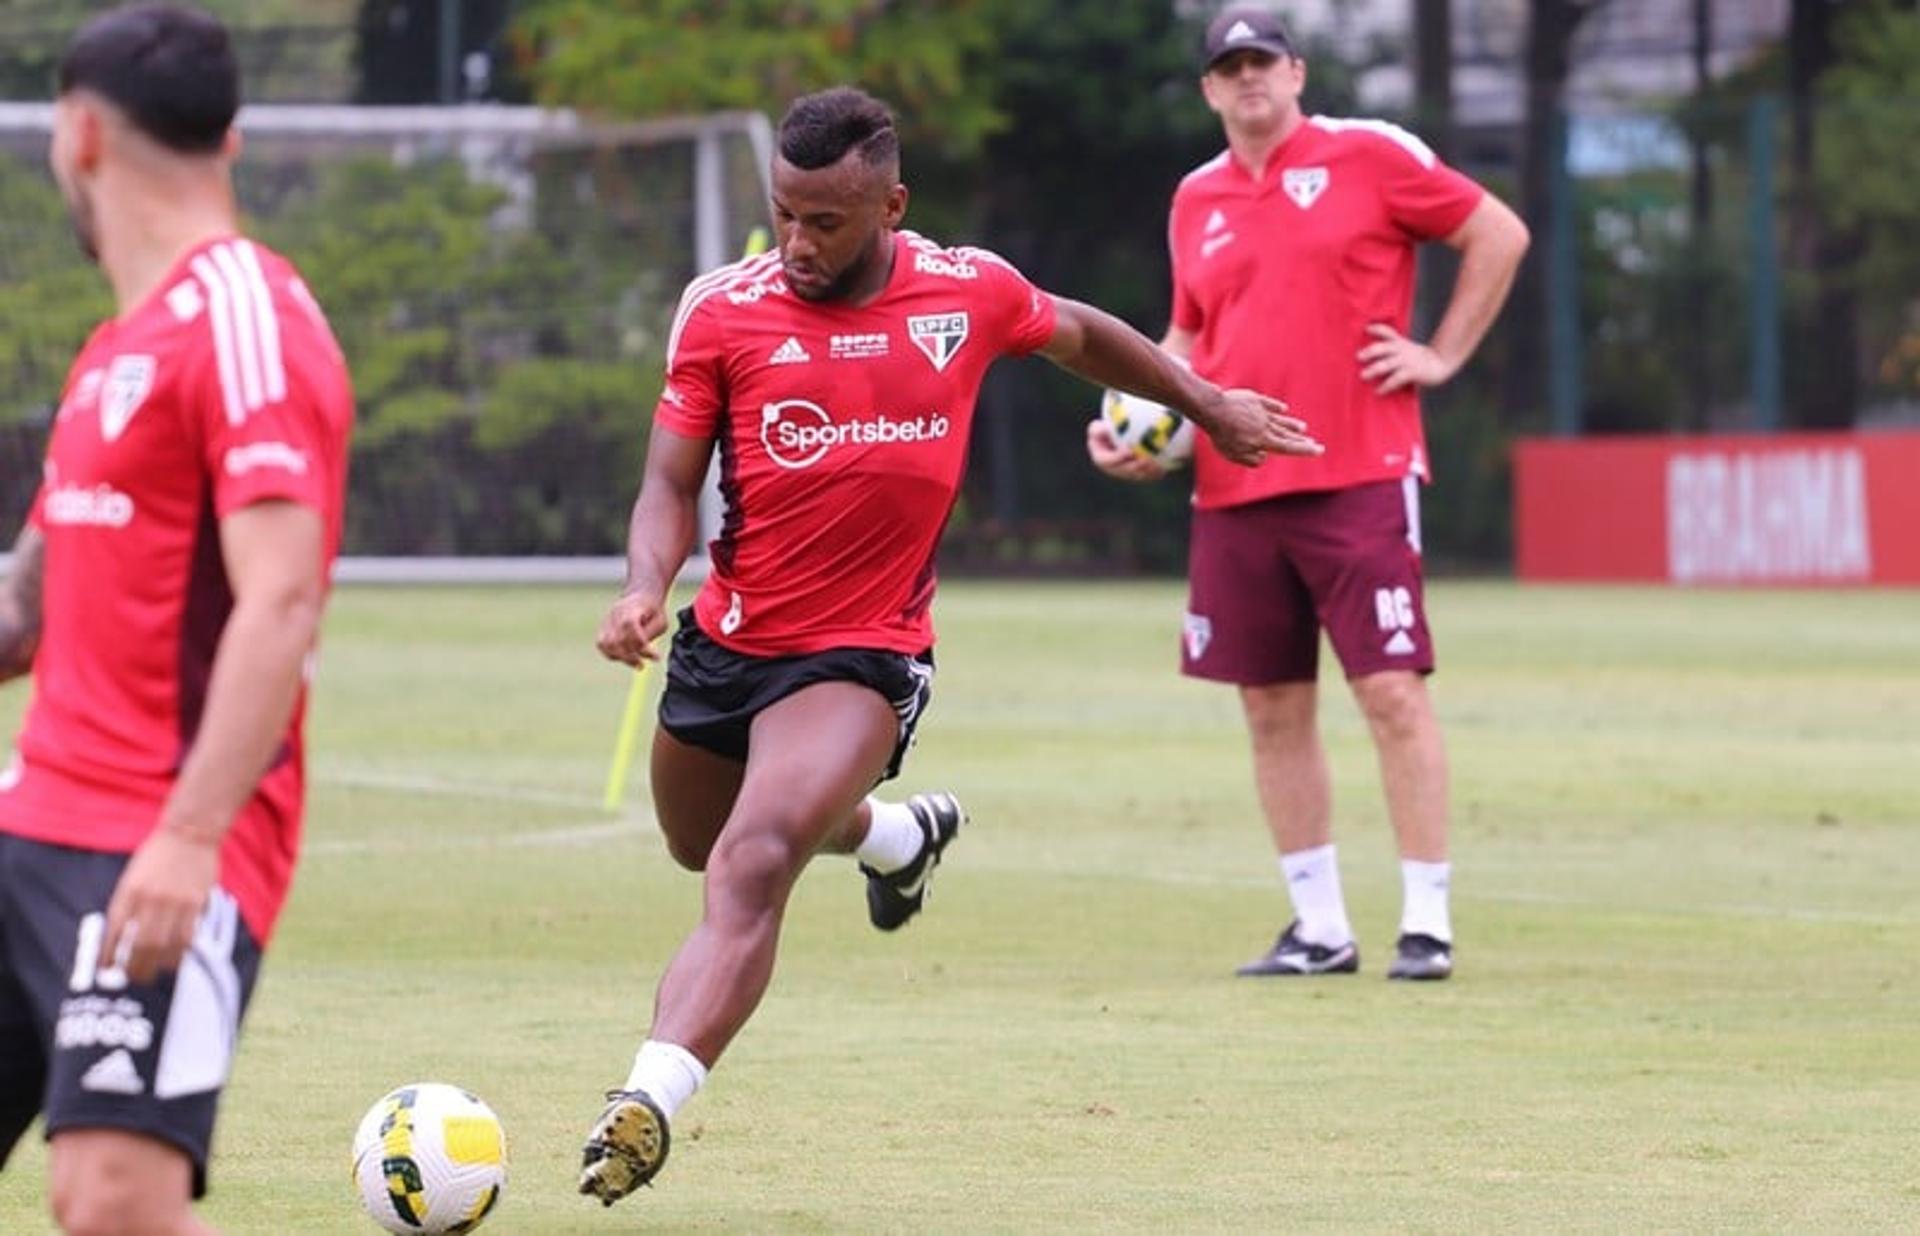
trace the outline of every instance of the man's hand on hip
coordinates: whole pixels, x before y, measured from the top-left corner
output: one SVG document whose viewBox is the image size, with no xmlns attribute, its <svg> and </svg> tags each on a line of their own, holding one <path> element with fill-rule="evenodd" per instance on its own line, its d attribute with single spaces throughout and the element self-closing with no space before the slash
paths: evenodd
<svg viewBox="0 0 1920 1236">
<path fill-rule="evenodd" d="M 1357 352 L 1363 381 L 1373 385 L 1380 394 L 1389 394 L 1406 387 L 1430 387 L 1444 383 L 1452 377 L 1456 367 L 1428 346 L 1410 339 L 1385 323 L 1373 323 L 1366 328 L 1372 341 Z"/>
</svg>

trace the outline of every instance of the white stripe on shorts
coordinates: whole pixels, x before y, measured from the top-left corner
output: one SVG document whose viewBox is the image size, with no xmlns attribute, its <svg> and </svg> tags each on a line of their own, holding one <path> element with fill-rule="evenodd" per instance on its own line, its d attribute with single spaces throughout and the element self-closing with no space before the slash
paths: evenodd
<svg viewBox="0 0 1920 1236">
<path fill-rule="evenodd" d="M 1417 476 L 1410 474 L 1402 478 L 1402 487 L 1407 523 L 1407 541 L 1417 556 L 1423 554 L 1420 503 L 1420 481 Z"/>
<path fill-rule="evenodd" d="M 178 970 L 164 1035 L 160 1045 L 153 1092 L 161 1100 L 215 1090 L 225 1083 L 236 1051 L 241 1002 L 241 981 L 233 958 L 240 923 L 236 901 L 223 890 L 215 888 L 196 927 L 194 939 Z"/>
</svg>

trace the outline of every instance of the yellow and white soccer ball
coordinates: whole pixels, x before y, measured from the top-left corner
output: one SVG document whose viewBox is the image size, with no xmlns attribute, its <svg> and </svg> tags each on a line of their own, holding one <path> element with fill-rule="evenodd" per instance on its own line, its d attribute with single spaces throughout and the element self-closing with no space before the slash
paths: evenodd
<svg viewBox="0 0 1920 1236">
<path fill-rule="evenodd" d="M 1117 443 L 1140 457 L 1150 459 L 1169 469 L 1185 465 L 1192 458 L 1195 430 L 1193 424 L 1178 412 L 1141 397 L 1115 389 L 1107 389 L 1101 403 L 1101 416 Z"/>
<path fill-rule="evenodd" d="M 508 1177 L 505 1131 L 495 1113 L 478 1097 L 458 1087 L 439 1083 L 417 1083 L 398 1088 L 378 1100 L 361 1120 L 353 1142 L 353 1175 L 363 1205 L 376 1222 L 389 1232 L 428 1235 L 473 1232 L 498 1202 Z"/>
</svg>

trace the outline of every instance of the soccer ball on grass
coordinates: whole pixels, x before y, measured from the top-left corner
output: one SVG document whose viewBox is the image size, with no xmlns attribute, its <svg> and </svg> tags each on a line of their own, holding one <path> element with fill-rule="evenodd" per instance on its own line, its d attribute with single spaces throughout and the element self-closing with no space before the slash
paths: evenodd
<svg viewBox="0 0 1920 1236">
<path fill-rule="evenodd" d="M 497 1203 L 506 1182 L 506 1139 L 497 1115 L 478 1097 L 453 1085 L 418 1083 L 397 1088 L 374 1103 L 360 1122 L 353 1143 L 353 1175 L 366 1211 L 388 1232 L 433 1236 L 474 1231 Z"/>
</svg>

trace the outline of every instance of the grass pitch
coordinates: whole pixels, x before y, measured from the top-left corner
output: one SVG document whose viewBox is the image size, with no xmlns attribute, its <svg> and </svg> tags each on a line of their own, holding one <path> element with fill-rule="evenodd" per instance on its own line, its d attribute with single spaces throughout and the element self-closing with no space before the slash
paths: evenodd
<svg viewBox="0 0 1920 1236">
<path fill-rule="evenodd" d="M 1911 593 L 1730 593 L 1452 584 L 1432 589 L 1443 671 L 1434 683 L 1455 763 L 1457 979 L 1428 987 L 1384 982 L 1398 910 L 1398 873 L 1365 733 L 1336 677 L 1322 703 L 1336 779 L 1336 833 L 1364 960 L 1359 977 L 1259 982 L 1230 977 L 1288 917 L 1254 799 L 1233 695 L 1175 676 L 1176 585 L 952 585 L 943 593 L 937 698 L 902 785 L 957 790 L 975 814 L 924 917 L 895 938 L 871 932 L 851 862 L 821 859 L 797 892 L 771 997 L 676 1126 L 673 1156 L 657 1187 L 608 1211 L 572 1193 L 579 1140 L 643 1032 L 658 970 L 699 910 L 699 881 L 671 866 L 647 819 L 641 769 L 625 816 L 602 814 L 598 799 L 627 680 L 591 653 L 599 590 L 344 590 L 334 604 L 315 707 L 309 850 L 256 999 L 219 1133 L 208 1217 L 231 1233 L 369 1232 L 348 1182 L 347 1147 L 360 1111 L 393 1084 L 446 1079 L 479 1091 L 504 1117 L 513 1154 L 509 1191 L 485 1230 L 506 1234 L 635 1231 L 1916 1231 L 1920 1211 L 1920 599 Z M 34 1139 L 0 1177 L 0 1233 L 44 1232 L 44 1154 Z M 0 696 L 9 729 L 25 693 Z"/>
</svg>

